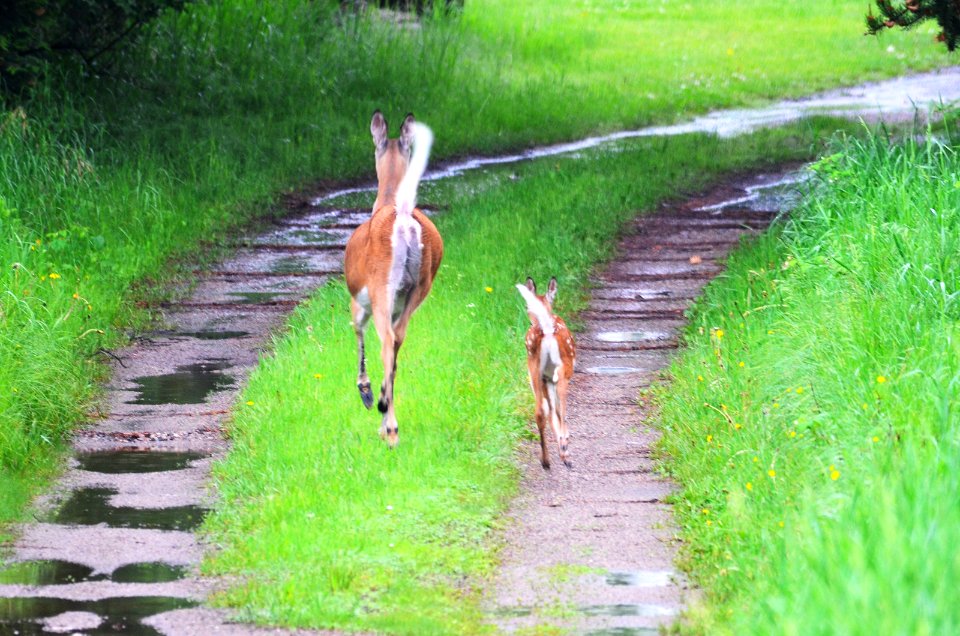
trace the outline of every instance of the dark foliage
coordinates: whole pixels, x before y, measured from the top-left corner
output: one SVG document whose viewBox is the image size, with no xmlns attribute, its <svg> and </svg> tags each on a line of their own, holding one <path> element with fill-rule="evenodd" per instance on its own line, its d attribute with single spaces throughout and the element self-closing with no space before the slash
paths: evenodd
<svg viewBox="0 0 960 636">
<path fill-rule="evenodd" d="M 960 35 L 960 0 L 909 0 L 895 5 L 889 0 L 876 0 L 881 15 L 877 16 L 871 14 L 866 17 L 869 34 L 876 34 L 885 29 L 898 27 L 908 29 L 926 20 L 935 19 L 941 28 L 938 39 L 946 44 L 949 52 L 956 49 Z"/>
<path fill-rule="evenodd" d="M 180 10 L 188 0 L 0 0 L 0 80 L 7 91 L 16 91 L 36 78 L 47 63 L 71 60 L 90 66 L 134 36 L 141 27 L 167 9 Z"/>
</svg>

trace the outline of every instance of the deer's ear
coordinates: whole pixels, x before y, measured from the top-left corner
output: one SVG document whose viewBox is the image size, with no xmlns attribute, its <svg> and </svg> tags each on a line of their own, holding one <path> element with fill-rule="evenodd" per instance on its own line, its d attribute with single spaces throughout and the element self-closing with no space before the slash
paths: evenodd
<svg viewBox="0 0 960 636">
<path fill-rule="evenodd" d="M 535 281 L 531 278 L 533 277 L 527 277 L 525 284 L 528 290 L 529 289 L 532 293 L 536 294 L 536 286 Z"/>
<path fill-rule="evenodd" d="M 406 152 L 410 151 L 413 141 L 414 135 L 413 124 L 415 123 L 415 119 L 413 113 L 408 113 L 405 118 L 401 127 L 400 144 L 402 149 Z"/>
<path fill-rule="evenodd" d="M 555 277 L 551 277 L 545 297 L 548 303 L 552 306 L 554 300 L 556 296 L 557 290 L 557 280 Z"/>
<path fill-rule="evenodd" d="M 370 130 L 372 135 L 375 146 L 379 149 L 386 145 L 388 137 L 388 128 L 387 123 L 380 110 L 376 110 L 373 114 L 370 126 Z"/>
</svg>

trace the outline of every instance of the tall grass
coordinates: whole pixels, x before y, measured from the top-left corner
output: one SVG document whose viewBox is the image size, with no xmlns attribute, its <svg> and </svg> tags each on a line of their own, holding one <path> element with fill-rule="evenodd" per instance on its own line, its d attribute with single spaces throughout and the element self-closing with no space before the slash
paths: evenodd
<svg viewBox="0 0 960 636">
<path fill-rule="evenodd" d="M 414 317 L 400 355 L 396 394 L 402 442 L 393 452 L 378 438 L 379 416 L 363 409 L 356 391 L 356 345 L 347 310 L 348 296 L 340 280 L 325 287 L 295 313 L 288 334 L 274 343 L 273 354 L 263 359 L 243 394 L 230 432 L 234 447 L 214 475 L 223 501 L 205 525 L 211 541 L 221 547 L 208 561 L 206 571 L 240 581 L 220 601 L 241 611 L 241 617 L 269 624 L 375 630 L 400 634 L 483 633 L 475 587 L 494 565 L 490 531 L 516 484 L 515 445 L 528 429 L 529 408 L 521 342 L 528 323 L 514 284 L 529 274 L 539 280 L 558 275 L 562 313 L 581 306 L 592 265 L 610 254 L 621 224 L 641 210 L 686 188 L 698 188 L 722 172 L 774 161 L 808 156 L 824 121 L 816 127 L 764 133 L 728 143 L 702 136 L 629 142 L 612 153 L 590 153 L 586 159 L 553 158 L 448 183 L 424 184 L 422 197 L 449 203 L 451 211 L 435 218 L 447 250 L 431 296 Z M 374 385 L 382 378 L 376 336 L 370 331 L 367 356 Z"/>
<path fill-rule="evenodd" d="M 726 277 L 711 286 L 694 312 L 685 354 L 672 370 L 673 381 L 660 393 L 667 467 L 684 486 L 676 506 L 684 530 L 686 566 L 708 592 L 705 609 L 695 618 L 696 631 L 803 634 L 946 634 L 960 630 L 960 613 L 950 597 L 960 577 L 960 562 L 952 546 L 960 539 L 960 491 L 958 319 L 960 315 L 960 160 L 954 147 L 937 138 L 893 144 L 879 134 L 865 142 L 847 138 L 834 153 L 818 163 L 812 194 L 780 228 L 732 257 Z"/>
</svg>

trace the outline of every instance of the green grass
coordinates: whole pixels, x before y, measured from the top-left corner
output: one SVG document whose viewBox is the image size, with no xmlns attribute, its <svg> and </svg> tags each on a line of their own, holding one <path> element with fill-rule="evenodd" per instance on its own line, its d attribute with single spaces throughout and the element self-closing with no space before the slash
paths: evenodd
<svg viewBox="0 0 960 636">
<path fill-rule="evenodd" d="M 0 299 L 0 525 L 20 517 L 31 495 L 56 468 L 64 437 L 92 407 L 104 369 L 102 348 L 116 347 L 148 317 L 134 303 L 164 293 L 151 283 L 178 275 L 170 262 L 204 259 L 227 233 L 255 216 L 273 212 L 278 196 L 316 181 L 354 179 L 372 175 L 370 145 L 365 133 L 373 108 L 382 108 L 395 123 L 410 109 L 438 131 L 436 158 L 571 138 L 589 132 L 670 119 L 713 107 L 755 101 L 781 92 L 798 93 L 833 83 L 927 68 L 948 62 L 927 32 L 889 34 L 881 41 L 861 37 L 860 10 L 838 2 L 752 2 L 747 16 L 736 7 L 693 10 L 672 6 L 666 15 L 621 11 L 616 3 L 598 9 L 574 1 L 526 3 L 522 11 L 491 0 L 470 0 L 462 20 L 429 20 L 420 28 L 399 28 L 389 21 L 330 18 L 328 2 L 209 2 L 190 3 L 182 14 L 163 16 L 142 40 L 109 65 L 83 71 L 53 70 L 18 107 L 8 98 L 0 114 Z M 796 13 L 796 38 L 787 43 L 775 21 Z M 719 25 L 735 23 L 749 36 L 732 43 Z"/>
<path fill-rule="evenodd" d="M 672 381 L 660 391 L 665 465 L 683 487 L 675 507 L 683 533 L 683 564 L 706 593 L 704 605 L 692 614 L 692 633 L 834 634 L 947 634 L 960 630 L 960 611 L 950 597 L 960 578 L 960 562 L 953 547 L 960 538 L 960 447 L 960 360 L 959 351 L 960 160 L 954 147 L 933 140 L 892 145 L 879 135 L 867 141 L 847 140 L 818 164 L 810 197 L 777 229 L 732 256 L 725 276 L 711 285 L 693 312 L 684 354 L 671 370 Z"/>
<path fill-rule="evenodd" d="M 214 472 L 222 502 L 205 524 L 209 539 L 220 548 L 207 560 L 205 572 L 241 581 L 218 601 L 241 610 L 241 617 L 269 624 L 375 630 L 400 634 L 481 633 L 476 587 L 495 565 L 491 532 L 516 485 L 515 446 L 528 430 L 530 412 L 521 344 L 528 323 L 514 284 L 529 274 L 542 281 L 555 274 L 560 278 L 560 311 L 568 316 L 582 304 L 589 271 L 597 261 L 609 257 L 622 222 L 685 189 L 699 188 L 722 173 L 811 155 L 817 136 L 837 123 L 823 120 L 805 126 L 728 141 L 702 136 L 636 141 L 619 145 L 617 152 L 589 153 L 586 159 L 552 158 L 437 184 L 425 184 L 422 198 L 449 204 L 451 211 L 435 218 L 446 244 L 446 256 L 431 296 L 413 319 L 400 358 L 396 395 L 402 442 L 393 452 L 378 438 L 379 414 L 362 409 L 356 389 L 356 344 L 349 321 L 348 296 L 340 280 L 326 286 L 295 312 L 288 334 L 274 342 L 273 354 L 263 359 L 241 398 L 230 433 L 234 448 Z M 375 333 L 370 331 L 367 354 L 375 387 L 382 376 Z"/>
</svg>

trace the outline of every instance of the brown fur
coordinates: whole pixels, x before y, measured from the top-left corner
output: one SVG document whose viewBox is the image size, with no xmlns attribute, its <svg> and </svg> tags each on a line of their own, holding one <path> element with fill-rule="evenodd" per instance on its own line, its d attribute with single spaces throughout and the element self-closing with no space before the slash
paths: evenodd
<svg viewBox="0 0 960 636">
<path fill-rule="evenodd" d="M 434 224 L 418 209 L 413 210 L 412 216 L 421 229 L 421 263 L 418 280 L 409 293 L 405 307 L 395 321 L 390 314 L 391 305 L 388 284 L 393 258 L 392 236 L 397 218 L 395 200 L 397 188 L 406 171 L 410 158 L 413 116 L 407 115 L 400 139 L 387 139 L 387 124 L 378 110 L 370 123 L 376 149 L 376 167 L 378 178 L 378 193 L 372 217 L 357 228 L 347 243 L 344 266 L 347 285 L 351 296 L 351 309 L 358 341 L 360 371 L 358 377 L 358 387 L 365 406 L 372 407 L 372 394 L 365 369 L 363 335 L 367 320 L 372 317 L 382 345 L 381 355 L 385 374 L 378 406 L 383 415 L 381 434 L 393 446 L 398 442 L 398 430 L 393 405 L 393 387 L 398 353 L 403 342 L 410 317 L 428 295 L 443 256 L 443 242 Z M 357 297 L 365 287 L 369 295 L 370 313 L 365 311 Z"/>
<path fill-rule="evenodd" d="M 550 398 L 549 386 L 552 382 L 552 378 L 546 377 L 541 368 L 541 349 L 544 343 L 544 333 L 536 317 L 532 312 L 527 312 L 532 325 L 526 333 L 527 365 L 531 387 L 534 394 L 536 406 L 535 415 L 541 441 L 541 464 L 546 469 L 550 468 L 550 463 L 546 440 L 546 427 L 549 419 L 559 447 L 561 459 L 566 466 L 571 467 L 568 449 L 569 433 L 566 420 L 566 401 L 570 381 L 574 372 L 576 349 L 574 338 L 562 318 L 553 314 L 552 304 L 556 291 L 556 279 L 551 279 L 547 294 L 536 296 L 544 305 L 547 311 L 554 319 L 555 330 L 554 332 L 562 364 L 556 384 L 556 404 Z M 525 286 L 536 295 L 536 286 L 532 278 L 528 278 Z M 554 410 L 557 417 L 553 418 Z"/>
</svg>

